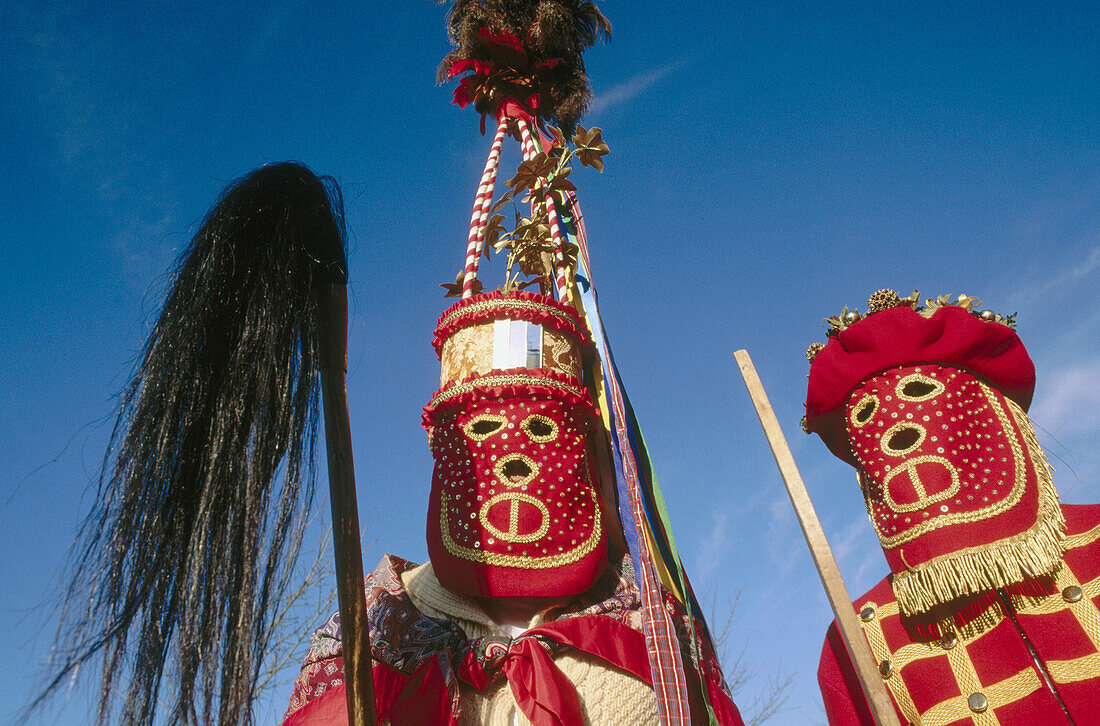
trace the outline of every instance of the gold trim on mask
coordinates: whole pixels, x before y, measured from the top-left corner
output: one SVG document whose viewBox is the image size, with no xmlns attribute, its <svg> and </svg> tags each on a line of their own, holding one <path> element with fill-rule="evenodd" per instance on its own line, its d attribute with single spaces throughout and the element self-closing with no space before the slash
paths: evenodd
<svg viewBox="0 0 1100 726">
<path fill-rule="evenodd" d="M 1019 504 L 1026 487 L 1026 469 L 1021 465 L 1025 460 L 1022 445 L 1016 436 L 1008 436 L 1015 473 L 1011 488 L 1004 498 L 982 509 L 966 512 L 953 512 L 933 516 L 910 529 L 893 536 L 885 536 L 874 521 L 876 533 L 884 549 L 892 549 L 937 529 L 955 524 L 972 524 L 1001 514 Z M 1034 433 L 1025 413 L 1010 399 L 1005 398 L 1009 411 L 1027 442 L 1034 468 L 1041 483 L 1045 475 L 1048 483 L 1050 479 L 1049 469 L 1045 466 L 1045 458 L 1037 442 L 1032 446 Z M 1008 414 L 998 403 L 990 388 L 979 381 L 980 390 L 999 420 L 1003 430 L 1007 433 L 1013 431 Z M 865 476 L 869 476 L 860 468 L 861 485 Z M 868 499 L 868 512 L 872 511 Z M 864 492 L 868 492 L 868 487 L 864 486 Z"/>
<path fill-rule="evenodd" d="M 878 408 L 879 404 L 878 396 L 867 392 L 851 410 L 849 421 L 850 426 L 854 428 L 860 428 L 870 422 Z M 873 404 L 873 409 L 860 421 L 860 415 L 868 404 Z"/>
<path fill-rule="evenodd" d="M 893 425 L 881 436 L 879 449 L 887 455 L 896 457 L 904 456 L 919 447 L 924 441 L 927 435 L 927 431 L 924 427 L 910 421 L 903 421 Z M 903 448 L 892 448 L 891 442 L 896 434 L 906 430 L 918 432 L 915 442 Z M 954 466 L 948 468 L 954 469 Z"/>
<path fill-rule="evenodd" d="M 1048 463 L 1026 414 L 1013 400 L 1005 398 L 1008 408 L 1020 431 L 1036 474 L 1038 494 L 1038 509 L 1036 523 L 1023 533 L 991 543 L 963 549 L 937 557 L 893 576 L 890 583 L 903 615 L 915 615 L 963 596 L 1056 572 L 1060 566 L 1065 545 L 1065 522 Z M 1018 502 L 1024 489 L 1019 474 L 1017 484 L 1008 498 L 998 505 L 973 513 L 966 520 L 957 515 L 947 515 L 941 518 L 970 523 L 983 520 L 1005 511 Z M 1012 437 L 1013 452 L 1017 462 L 1022 461 L 1019 443 Z M 1004 415 L 999 406 L 993 407 L 1004 424 Z"/>
<path fill-rule="evenodd" d="M 897 512 L 908 512 L 917 511 L 937 502 L 953 497 L 958 493 L 961 487 L 961 482 L 957 470 L 946 458 L 932 455 L 928 455 L 914 458 L 904 462 L 894 469 L 885 477 L 883 485 L 883 497 L 890 509 Z M 940 492 L 932 495 L 928 495 L 917 473 L 917 466 L 928 463 L 941 464 L 950 472 L 952 482 L 951 486 Z M 917 492 L 919 497 L 917 501 L 911 504 L 902 504 L 895 502 L 890 494 L 889 484 L 893 477 L 903 473 L 908 474 L 913 485 Z"/>
<path fill-rule="evenodd" d="M 517 385 L 545 386 L 581 395 L 586 395 L 586 391 L 576 386 L 565 383 L 552 378 L 520 374 L 482 376 L 472 380 L 455 385 L 440 392 L 429 403 L 427 408 L 433 409 L 450 399 L 471 390 L 498 386 Z"/>
<path fill-rule="evenodd" d="M 490 565 L 528 569 L 547 569 L 570 564 L 579 560 L 594 550 L 602 539 L 602 524 L 598 498 L 588 482 L 585 488 L 593 504 L 593 517 L 594 523 L 589 537 L 571 550 L 557 554 L 540 556 L 505 554 L 464 547 L 456 543 L 451 536 L 448 521 L 448 499 L 446 493 L 442 494 L 440 521 L 442 542 L 449 553 L 458 558 Z M 549 517 L 545 517 L 544 522 L 548 527 Z"/>
<path fill-rule="evenodd" d="M 485 501 L 478 513 L 479 520 L 483 526 L 497 538 L 510 543 L 527 543 L 536 541 L 542 538 L 549 530 L 551 518 L 549 508 L 542 501 L 531 495 L 522 492 L 508 491 L 496 495 Z M 541 516 L 541 526 L 536 530 L 527 534 L 519 534 L 519 502 L 523 502 L 536 508 Z M 509 523 L 507 531 L 501 530 L 491 523 L 489 519 L 489 510 L 502 502 L 509 502 Z"/>
<path fill-rule="evenodd" d="M 508 419 L 503 415 L 485 413 L 477 416 L 468 421 L 462 428 L 464 435 L 471 440 L 480 442 L 495 434 L 503 427 L 507 425 Z M 478 430 L 480 424 L 489 423 L 496 423 L 497 425 L 490 430 Z"/>
<path fill-rule="evenodd" d="M 531 440 L 537 443 L 548 443 L 556 439 L 559 433 L 559 428 L 557 423 L 552 419 L 546 416 L 539 414 L 532 414 L 521 423 L 520 427 Z M 540 434 L 536 433 L 532 428 L 532 424 L 545 426 L 549 429 L 548 433 Z"/>
<path fill-rule="evenodd" d="M 493 469 L 493 473 L 501 483 L 510 488 L 519 488 L 529 483 L 536 478 L 541 468 L 540 464 L 524 454 L 517 452 L 500 457 Z M 528 473 L 515 481 L 505 472 L 505 468 L 510 464 L 515 462 L 522 462 L 528 468 Z"/>
<path fill-rule="evenodd" d="M 898 381 L 895 387 L 895 394 L 899 398 L 903 400 L 915 402 L 920 402 L 934 398 L 942 393 L 946 390 L 945 384 L 935 378 L 918 373 L 914 373 L 905 376 Z M 932 390 L 923 394 L 908 394 L 904 392 L 904 388 L 909 384 L 914 382 L 921 383 L 931 386 Z"/>
</svg>

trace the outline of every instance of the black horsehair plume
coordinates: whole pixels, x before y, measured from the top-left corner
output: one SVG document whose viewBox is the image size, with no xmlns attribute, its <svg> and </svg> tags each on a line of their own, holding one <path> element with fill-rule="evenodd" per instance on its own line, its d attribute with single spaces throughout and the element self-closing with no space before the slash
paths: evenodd
<svg viewBox="0 0 1100 726">
<path fill-rule="evenodd" d="M 591 94 L 582 56 L 584 50 L 601 38 L 610 38 L 611 25 L 592 0 L 454 0 L 448 15 L 448 36 L 455 47 L 442 61 L 437 74 L 437 81 L 446 81 L 453 62 L 468 59 L 485 60 L 481 30 L 494 34 L 509 33 L 521 42 L 529 57 L 530 65 L 545 63 L 537 88 L 540 98 L 538 113 L 544 120 L 557 123 L 567 135 L 571 133 L 576 123 L 587 108 Z"/>
<path fill-rule="evenodd" d="M 174 282 L 133 379 L 122 394 L 121 409 L 108 447 L 93 509 L 82 527 L 57 640 L 55 676 L 31 706 L 40 705 L 63 682 L 85 667 L 99 668 L 97 721 L 145 725 L 160 719 L 174 724 L 250 724 L 255 684 L 271 641 L 272 613 L 290 580 L 311 504 L 318 397 L 317 368 L 318 313 L 312 288 L 343 274 L 343 212 L 338 186 L 293 162 L 264 166 L 227 187 L 179 260 Z"/>
</svg>

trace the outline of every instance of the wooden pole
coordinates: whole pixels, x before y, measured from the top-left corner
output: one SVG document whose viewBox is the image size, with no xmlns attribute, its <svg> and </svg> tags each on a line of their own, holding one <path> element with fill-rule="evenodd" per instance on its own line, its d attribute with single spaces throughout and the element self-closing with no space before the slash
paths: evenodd
<svg viewBox="0 0 1100 726">
<path fill-rule="evenodd" d="M 856 616 L 851 601 L 812 503 L 758 375 L 746 350 L 738 350 L 734 355 L 786 486 L 790 498 L 832 608 L 842 637 L 851 656 L 862 688 L 876 722 L 881 726 L 900 726 L 897 715 Z"/>
<path fill-rule="evenodd" d="M 322 330 L 320 336 L 321 380 L 333 530 L 333 544 L 336 569 L 349 726 L 376 726 L 372 665 L 365 597 L 363 568 L 346 387 L 346 367 L 347 305 L 346 286 L 339 284 L 325 284 L 318 290 L 318 302 L 321 309 Z"/>
</svg>

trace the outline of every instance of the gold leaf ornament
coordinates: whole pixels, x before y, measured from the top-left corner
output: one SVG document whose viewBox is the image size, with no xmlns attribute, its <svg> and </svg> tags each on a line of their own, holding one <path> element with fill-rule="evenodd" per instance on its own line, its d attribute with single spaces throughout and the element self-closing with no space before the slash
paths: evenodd
<svg viewBox="0 0 1100 726">
<path fill-rule="evenodd" d="M 955 304 L 970 312 L 977 306 L 981 304 L 981 299 L 977 297 L 968 296 L 964 294 L 960 294 L 956 303 Z"/>
<path fill-rule="evenodd" d="M 578 125 L 572 140 L 576 148 L 575 157 L 585 166 L 590 166 L 602 173 L 603 169 L 603 156 L 609 153 L 609 147 L 602 139 L 602 131 L 598 126 L 586 131 L 583 126 Z"/>
<path fill-rule="evenodd" d="M 507 232 L 503 225 L 504 216 L 499 214 L 494 214 L 487 222 L 484 231 L 484 238 L 485 242 L 484 253 L 486 258 L 489 258 L 489 248 L 499 251 L 500 247 L 501 236 Z"/>
<path fill-rule="evenodd" d="M 505 183 L 517 193 L 529 189 L 533 189 L 539 185 L 541 179 L 545 178 L 556 170 L 556 162 L 544 152 L 540 152 L 530 159 L 525 160 L 519 165 L 516 175 Z"/>
<path fill-rule="evenodd" d="M 464 281 L 464 271 L 460 271 L 456 277 L 455 283 L 444 283 L 440 285 L 446 290 L 445 298 L 453 297 L 457 297 L 461 295 Z M 482 290 L 482 283 L 478 280 L 474 280 L 472 285 L 473 293 L 476 294 Z"/>
<path fill-rule="evenodd" d="M 931 298 L 926 299 L 925 303 L 928 308 L 922 314 L 929 318 L 936 309 L 947 306 L 958 306 L 969 312 L 973 310 L 973 308 L 981 303 L 981 298 L 968 296 L 962 293 L 958 296 L 956 301 L 952 302 L 950 294 L 945 295 L 939 295 L 935 299 Z"/>
<path fill-rule="evenodd" d="M 549 186 L 552 191 L 564 192 L 569 191 L 575 192 L 576 188 L 571 181 L 568 180 L 568 175 L 572 172 L 572 167 L 567 166 L 547 177 Z"/>
<path fill-rule="evenodd" d="M 511 189 L 502 194 L 500 198 L 492 205 L 490 212 L 494 214 L 498 213 L 504 206 L 513 201 L 514 193 Z"/>
<path fill-rule="evenodd" d="M 857 309 L 848 310 L 850 309 L 845 305 L 840 314 L 829 317 L 825 321 L 826 326 L 833 331 L 840 332 L 861 319 Z"/>
</svg>

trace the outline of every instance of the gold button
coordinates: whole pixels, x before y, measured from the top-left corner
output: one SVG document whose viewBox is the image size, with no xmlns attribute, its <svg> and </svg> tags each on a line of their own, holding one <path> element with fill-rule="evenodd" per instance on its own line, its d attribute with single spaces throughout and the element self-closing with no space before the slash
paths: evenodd
<svg viewBox="0 0 1100 726">
<path fill-rule="evenodd" d="M 1062 592 L 1062 596 L 1065 601 L 1069 603 L 1074 603 L 1080 601 L 1083 596 L 1082 588 L 1076 585 L 1065 587 Z"/>
<path fill-rule="evenodd" d="M 865 622 L 871 621 L 875 615 L 875 611 L 873 607 L 867 606 L 860 611 L 860 615 L 861 619 Z"/>
<path fill-rule="evenodd" d="M 880 673 L 883 678 L 889 678 L 892 672 L 892 664 L 890 660 L 885 659 L 879 664 L 879 669 Z"/>
<path fill-rule="evenodd" d="M 988 707 L 988 699 L 983 693 L 972 693 L 967 700 L 970 710 L 976 713 L 983 713 Z"/>
<path fill-rule="evenodd" d="M 940 642 L 941 647 L 947 650 L 954 648 L 958 643 L 958 637 L 954 632 L 950 632 L 941 637 Z"/>
</svg>

